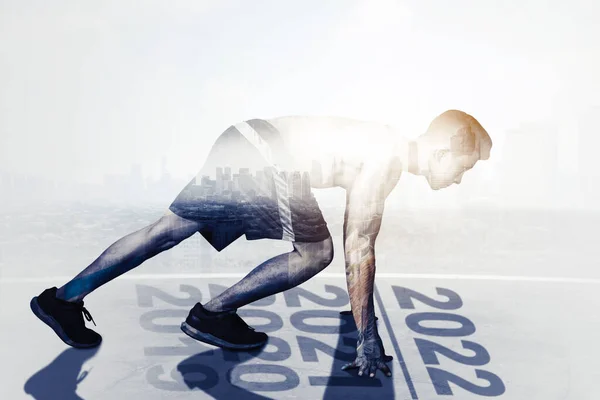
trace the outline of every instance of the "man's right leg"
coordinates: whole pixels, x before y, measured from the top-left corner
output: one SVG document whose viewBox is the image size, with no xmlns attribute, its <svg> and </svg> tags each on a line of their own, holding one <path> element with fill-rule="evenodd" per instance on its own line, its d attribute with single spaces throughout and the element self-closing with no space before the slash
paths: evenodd
<svg viewBox="0 0 600 400">
<path fill-rule="evenodd" d="M 181 328 L 188 336 L 200 341 L 228 349 L 246 350 L 263 346 L 268 341 L 268 336 L 262 332 L 256 332 L 243 321 L 236 313 L 238 308 L 257 300 L 295 287 L 306 281 L 321 271 L 330 264 L 333 258 L 333 245 L 331 237 L 319 242 L 311 242 L 305 243 L 293 242 L 294 251 L 278 255 L 266 261 L 254 269 L 240 281 L 207 303 L 206 307 L 199 303 L 194 306 Z"/>
<path fill-rule="evenodd" d="M 158 220 L 154 223 L 128 235 L 118 240 L 109 247 L 91 264 L 66 284 L 57 290 L 57 298 L 73 302 L 79 301 L 98 287 L 124 273 L 138 266 L 148 259 L 164 251 L 173 247 L 199 230 L 202 225 L 198 222 L 192 221 L 181 218 L 169 210 Z"/>
</svg>

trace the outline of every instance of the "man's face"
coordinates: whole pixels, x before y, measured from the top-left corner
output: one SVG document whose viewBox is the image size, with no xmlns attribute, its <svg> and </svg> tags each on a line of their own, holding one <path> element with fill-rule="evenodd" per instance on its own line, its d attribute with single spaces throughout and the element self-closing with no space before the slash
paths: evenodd
<svg viewBox="0 0 600 400">
<path fill-rule="evenodd" d="M 479 159 L 477 152 L 467 155 L 453 152 L 449 149 L 438 149 L 433 151 L 429 160 L 429 172 L 426 176 L 428 183 L 433 190 L 438 190 L 449 186 L 453 184 L 459 184 L 465 172 L 472 168 Z"/>
</svg>

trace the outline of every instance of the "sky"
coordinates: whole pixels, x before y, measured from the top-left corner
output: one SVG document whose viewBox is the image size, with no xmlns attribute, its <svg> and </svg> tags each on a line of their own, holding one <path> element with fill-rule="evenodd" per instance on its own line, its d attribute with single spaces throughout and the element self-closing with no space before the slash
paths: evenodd
<svg viewBox="0 0 600 400">
<path fill-rule="evenodd" d="M 0 0 L 0 170 L 38 175 L 62 181 L 101 182 L 106 174 L 128 173 L 132 164 L 139 164 L 146 177 L 158 177 L 163 159 L 169 173 L 186 180 L 196 174 L 215 139 L 229 126 L 245 119 L 295 115 L 334 115 L 385 123 L 403 128 L 408 138 L 422 134 L 433 117 L 448 109 L 460 109 L 476 117 L 495 142 L 491 158 L 476 172 L 482 176 L 495 177 L 509 155 L 502 153 L 508 131 L 536 124 L 556 128 L 561 171 L 578 173 L 578 149 L 581 143 L 600 144 L 592 123 L 599 108 L 600 79 L 595 71 L 600 70 L 599 25 L 600 5 L 594 1 L 489 0 L 421 1 L 372 0 L 232 1 L 103 1 L 99 2 L 11 0 Z"/>
</svg>

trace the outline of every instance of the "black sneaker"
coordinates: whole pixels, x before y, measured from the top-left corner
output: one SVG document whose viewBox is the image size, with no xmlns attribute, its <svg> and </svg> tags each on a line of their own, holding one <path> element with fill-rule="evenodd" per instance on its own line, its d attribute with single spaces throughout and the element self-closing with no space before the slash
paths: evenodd
<svg viewBox="0 0 600 400">
<path fill-rule="evenodd" d="M 256 332 L 253 328 L 248 326 L 238 314 L 235 310 L 216 314 L 208 315 L 201 304 L 197 303 L 191 310 L 186 320 L 182 323 L 181 330 L 189 336 L 199 341 L 220 347 L 232 350 L 244 350 L 257 348 L 262 346 L 268 341 L 268 336 L 262 332 Z"/>
<path fill-rule="evenodd" d="M 54 330 L 61 340 L 68 345 L 77 348 L 89 348 L 98 346 L 101 342 L 102 338 L 99 334 L 92 330 L 85 327 L 85 323 L 83 316 L 89 321 L 94 322 L 91 315 L 84 306 L 83 300 L 76 302 L 69 302 L 56 297 L 57 288 L 53 287 L 43 291 L 39 296 L 33 298 L 30 303 L 30 307 L 36 316 Z"/>
</svg>

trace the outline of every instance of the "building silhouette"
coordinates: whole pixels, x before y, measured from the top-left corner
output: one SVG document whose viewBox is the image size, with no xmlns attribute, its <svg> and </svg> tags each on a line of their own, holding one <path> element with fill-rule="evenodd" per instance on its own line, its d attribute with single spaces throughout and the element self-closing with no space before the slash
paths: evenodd
<svg viewBox="0 0 600 400">
<path fill-rule="evenodd" d="M 211 179 L 209 175 L 196 176 L 184 190 L 183 196 L 191 201 L 195 200 L 230 201 L 243 199 L 247 201 L 258 199 L 277 201 L 278 197 L 277 186 L 275 182 L 276 176 L 280 184 L 284 183 L 278 190 L 287 190 L 286 196 L 299 200 L 307 200 L 311 198 L 311 177 L 309 171 L 281 171 L 277 172 L 273 167 L 266 167 L 253 173 L 249 168 L 240 168 L 238 173 L 233 173 L 230 180 L 229 175 L 233 171 L 228 167 L 216 167 L 215 172 L 215 180 Z"/>
<path fill-rule="evenodd" d="M 302 180 L 301 173 L 298 171 L 294 171 L 291 175 L 290 184 L 289 186 L 291 187 L 292 197 L 299 199 L 303 198 L 302 197 Z"/>
<path fill-rule="evenodd" d="M 312 175 L 312 181 L 318 183 L 322 182 L 322 168 L 321 164 L 317 161 L 313 160 L 312 163 L 311 173 Z"/>
<path fill-rule="evenodd" d="M 311 189 L 310 176 L 309 172 L 305 171 L 304 171 L 302 175 L 302 189 L 301 198 L 304 200 L 310 199 L 311 195 Z"/>
</svg>

